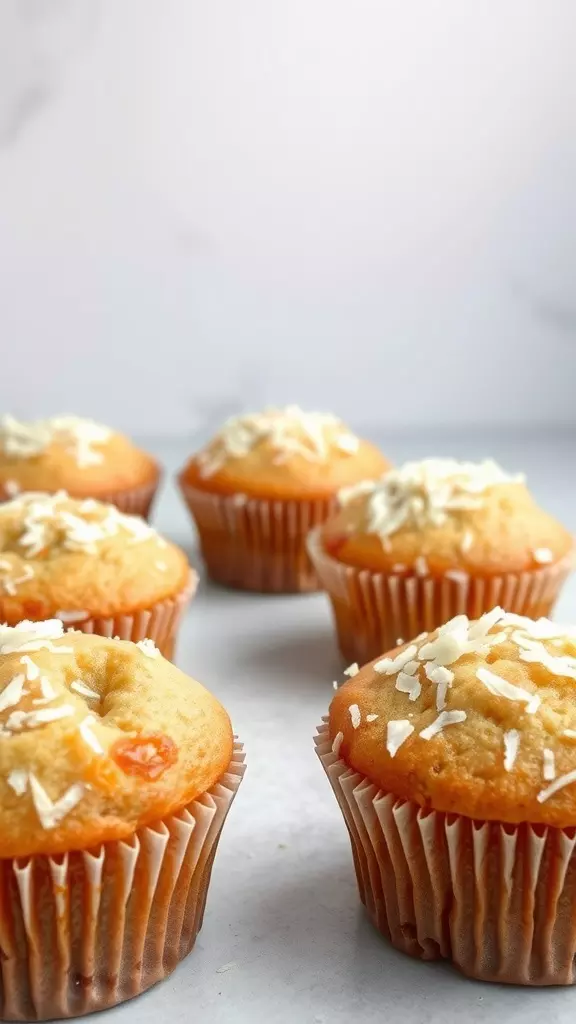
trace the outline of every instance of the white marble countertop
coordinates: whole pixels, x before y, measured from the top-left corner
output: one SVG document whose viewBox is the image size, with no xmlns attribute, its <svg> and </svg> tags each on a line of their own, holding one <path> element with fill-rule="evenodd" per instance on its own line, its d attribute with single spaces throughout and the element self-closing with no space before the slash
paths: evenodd
<svg viewBox="0 0 576 1024">
<path fill-rule="evenodd" d="M 460 1024 L 462 1020 L 477 1022 L 572 1022 L 576 1011 L 576 991 L 565 989 L 527 990 L 467 981 L 446 964 L 417 962 L 393 950 L 374 930 L 359 903 L 347 834 L 336 802 L 313 749 L 312 735 L 331 698 L 333 678 L 341 677 L 342 664 L 335 649 L 327 601 L 321 596 L 264 597 L 218 589 L 204 581 L 185 621 L 178 652 L 179 665 L 205 683 L 227 707 L 246 749 L 248 770 L 224 830 L 214 869 L 204 925 L 192 954 L 168 980 L 137 1000 L 95 1017 L 113 1024 L 203 1021 L 218 1024 L 264 1021 L 268 1024 L 348 1024 L 352 1021 Z M 476 456 L 494 453 L 509 470 L 524 468 L 537 498 L 576 531 L 576 493 L 573 472 L 576 439 L 573 434 L 543 438 L 508 435 L 504 438 L 449 436 L 389 439 L 386 449 L 395 460 L 435 453 Z M 192 552 L 193 532 L 171 483 L 167 481 L 156 517 L 158 527 Z M 186 446 L 165 443 L 154 446 L 170 472 L 182 462 Z M 558 618 L 576 618 L 576 576 L 568 585 L 558 609 Z"/>
</svg>

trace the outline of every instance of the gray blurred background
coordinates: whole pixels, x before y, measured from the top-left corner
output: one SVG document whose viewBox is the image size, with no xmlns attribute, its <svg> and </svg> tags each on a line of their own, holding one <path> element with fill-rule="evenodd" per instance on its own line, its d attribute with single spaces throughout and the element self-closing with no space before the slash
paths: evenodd
<svg viewBox="0 0 576 1024">
<path fill-rule="evenodd" d="M 569 426 L 576 420 L 576 188 L 576 5 L 573 0 L 290 0 L 210 0 L 0 0 L 0 336 L 2 340 L 1 407 L 26 415 L 84 412 L 137 434 L 182 435 L 237 408 L 287 401 L 338 411 L 358 428 L 415 429 L 425 426 Z"/>
</svg>

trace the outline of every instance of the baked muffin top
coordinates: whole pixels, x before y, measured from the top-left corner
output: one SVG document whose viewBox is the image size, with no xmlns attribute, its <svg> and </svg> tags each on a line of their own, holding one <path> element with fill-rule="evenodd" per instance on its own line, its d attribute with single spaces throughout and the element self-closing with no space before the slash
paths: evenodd
<svg viewBox="0 0 576 1024">
<path fill-rule="evenodd" d="M 253 498 L 289 500 L 308 500 L 330 498 L 340 489 L 367 477 L 380 475 L 390 464 L 370 442 L 358 439 L 336 416 L 316 412 L 306 413 L 295 405 L 280 409 L 268 409 L 261 413 L 237 416 L 229 419 L 207 446 L 187 463 L 181 475 L 181 482 L 218 494 L 240 493 Z"/>
<path fill-rule="evenodd" d="M 176 812 L 208 789 L 224 774 L 232 758 L 233 738 L 229 717 L 213 695 L 162 657 L 149 639 L 136 644 L 73 632 L 63 635 L 62 622 L 55 620 L 36 623 L 24 622 L 13 628 L 0 625 L 0 857 L 7 858 L 80 849 L 129 836 L 136 828 Z"/>
<path fill-rule="evenodd" d="M 557 562 L 573 549 L 573 539 L 570 533 L 536 504 L 520 475 L 509 476 L 492 460 L 476 463 L 444 459 L 429 459 L 419 462 L 410 462 L 388 472 L 376 481 L 366 481 L 339 493 L 340 510 L 322 526 L 319 540 L 326 552 L 345 564 L 375 571 L 441 576 L 449 572 L 482 575 L 522 571 Z"/>
<path fill-rule="evenodd" d="M 9 414 L 0 417 L 0 488 L 10 497 L 22 491 L 39 491 L 52 492 L 63 490 L 78 497 L 103 495 L 112 490 L 134 487 L 151 483 L 158 477 L 159 469 L 152 457 L 139 449 L 126 437 L 90 420 L 71 416 L 61 416 L 30 422 L 19 421 Z"/>
<path fill-rule="evenodd" d="M 330 709 L 330 733 L 335 753 L 385 791 L 430 809 L 508 823 L 528 822 L 561 827 L 576 826 L 576 627 L 561 626 L 545 619 L 534 620 L 495 608 L 474 622 L 461 614 L 433 633 L 424 634 L 360 669 L 353 665 L 347 672 L 353 676 L 337 691 Z"/>
<path fill-rule="evenodd" d="M 89 499 L 74 499 L 63 493 L 49 495 L 29 492 L 0 505 L 0 620 L 14 624 L 23 619 L 41 619 L 57 617 L 70 624 L 94 616 L 110 616 L 148 608 L 184 587 L 190 572 L 186 556 L 179 548 L 165 540 L 141 518 L 120 513 L 114 506 Z"/>
</svg>

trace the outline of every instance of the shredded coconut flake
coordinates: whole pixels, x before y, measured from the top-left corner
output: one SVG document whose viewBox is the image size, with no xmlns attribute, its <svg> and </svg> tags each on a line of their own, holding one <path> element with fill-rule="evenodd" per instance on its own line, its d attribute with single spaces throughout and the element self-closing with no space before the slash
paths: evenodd
<svg viewBox="0 0 576 1024">
<path fill-rule="evenodd" d="M 89 715 L 79 724 L 79 730 L 84 741 L 96 754 L 104 754 L 104 749 L 100 742 L 92 730 L 92 726 L 95 724 L 96 720 L 93 716 Z"/>
<path fill-rule="evenodd" d="M 56 617 L 61 620 L 65 624 L 72 624 L 83 620 L 89 618 L 89 612 L 82 610 L 58 610 L 56 613 Z"/>
<path fill-rule="evenodd" d="M 552 750 L 544 747 L 543 754 L 543 776 L 544 780 L 549 782 L 555 779 L 556 775 L 554 754 Z"/>
<path fill-rule="evenodd" d="M 24 674 L 18 674 L 10 680 L 10 681 L 0 694 L 0 713 L 12 707 L 16 707 L 20 702 L 24 693 L 24 689 L 26 678 Z"/>
<path fill-rule="evenodd" d="M 55 708 L 44 708 L 39 710 L 28 712 L 17 710 L 11 713 L 6 723 L 6 727 L 8 731 L 20 731 L 23 729 L 34 729 L 44 725 L 70 717 L 74 714 L 74 708 L 70 705 L 62 705 Z"/>
<path fill-rule="evenodd" d="M 426 728 L 419 733 L 420 737 L 425 740 L 429 740 L 435 736 L 448 726 L 462 723 L 466 720 L 467 714 L 462 710 L 456 710 L 452 711 L 442 711 L 435 720 Z"/>
<path fill-rule="evenodd" d="M 88 699 L 100 700 L 100 694 L 89 687 L 81 680 L 78 679 L 71 682 L 70 686 L 70 690 Z"/>
<path fill-rule="evenodd" d="M 52 641 L 61 639 L 64 634 L 62 621 L 55 619 L 36 622 L 24 620 L 13 627 L 0 624 L 0 654 L 8 654 L 20 652 L 30 652 L 44 648 L 54 653 L 72 653 L 72 648 L 63 646 L 55 646 Z"/>
<path fill-rule="evenodd" d="M 397 674 L 395 685 L 395 688 L 399 691 L 408 694 L 410 701 L 414 701 L 420 696 L 421 690 L 421 684 L 419 679 L 402 671 Z"/>
<path fill-rule="evenodd" d="M 414 562 L 414 570 L 418 576 L 425 576 L 429 575 L 429 569 L 427 561 L 424 556 L 418 556 Z"/>
<path fill-rule="evenodd" d="M 332 752 L 338 757 L 340 750 L 344 737 L 342 732 L 338 732 L 335 737 L 332 744 Z"/>
<path fill-rule="evenodd" d="M 361 723 L 361 713 L 358 704 L 353 704 L 349 707 L 349 711 L 353 728 L 357 729 Z"/>
<path fill-rule="evenodd" d="M 20 492 L 21 488 L 19 484 L 16 480 L 6 480 L 3 485 L 4 491 L 6 495 L 10 498 L 17 496 Z"/>
<path fill-rule="evenodd" d="M 465 583 L 469 580 L 469 575 L 464 570 L 454 569 L 450 569 L 445 572 L 445 578 L 453 581 L 459 583 Z"/>
<path fill-rule="evenodd" d="M 546 801 L 557 792 L 563 788 L 575 782 L 576 782 L 576 769 L 566 774 L 556 778 L 549 786 L 537 794 L 537 800 L 540 804 Z"/>
<path fill-rule="evenodd" d="M 23 655 L 19 662 L 25 666 L 26 679 L 29 681 L 34 681 L 40 677 L 40 669 L 32 660 L 28 655 Z"/>
<path fill-rule="evenodd" d="M 414 726 L 407 720 L 390 720 L 387 724 L 387 739 L 386 744 L 387 750 L 391 758 L 395 756 L 398 750 L 406 740 L 414 731 Z"/>
<path fill-rule="evenodd" d="M 45 830 L 50 830 L 56 827 L 70 813 L 83 797 L 85 789 L 83 784 L 77 783 L 71 786 L 60 799 L 54 802 L 49 796 L 35 775 L 31 773 L 28 778 L 33 802 L 40 823 Z"/>
<path fill-rule="evenodd" d="M 552 550 L 548 548 L 543 547 L 533 550 L 533 557 L 536 562 L 540 564 L 547 564 L 553 561 L 554 556 Z"/>
<path fill-rule="evenodd" d="M 509 682 L 509 681 L 485 668 L 481 667 L 477 670 L 476 675 L 479 680 L 493 695 L 502 697 L 512 701 L 518 701 L 526 704 L 526 712 L 532 714 L 537 710 L 541 703 L 541 699 L 538 694 L 534 694 Z"/>
<path fill-rule="evenodd" d="M 409 662 L 413 660 L 418 651 L 417 645 L 410 645 L 403 651 L 393 658 L 384 658 L 375 663 L 373 667 L 378 674 L 389 675 L 395 674 L 405 667 Z"/>
<path fill-rule="evenodd" d="M 26 791 L 28 784 L 28 772 L 21 769 L 13 769 L 7 777 L 7 782 L 17 796 L 23 795 Z"/>
<path fill-rule="evenodd" d="M 349 666 L 345 669 L 343 674 L 350 677 L 353 677 L 357 675 L 359 671 L 359 666 L 356 661 Z"/>
<path fill-rule="evenodd" d="M 52 685 L 47 677 L 41 675 L 39 682 L 40 688 L 42 695 L 43 699 L 47 701 L 53 701 L 56 697 L 56 693 Z"/>
<path fill-rule="evenodd" d="M 562 734 L 565 738 L 576 740 L 576 730 L 570 729 L 565 729 Z"/>
<path fill-rule="evenodd" d="M 468 529 L 464 531 L 461 541 L 460 546 L 461 552 L 465 554 L 471 549 L 474 540 L 474 536 L 471 530 Z"/>
<path fill-rule="evenodd" d="M 372 722 L 377 720 L 379 716 L 377 715 L 379 714 L 370 713 L 372 714 L 367 714 L 366 719 L 367 722 Z"/>
<path fill-rule="evenodd" d="M 137 642 L 136 646 L 149 658 L 156 658 L 160 656 L 160 652 L 152 639 L 147 638 Z"/>
<path fill-rule="evenodd" d="M 510 772 L 514 765 L 518 753 L 520 736 L 519 731 L 512 729 L 505 732 L 503 736 L 504 750 L 504 768 L 506 772 Z"/>
</svg>

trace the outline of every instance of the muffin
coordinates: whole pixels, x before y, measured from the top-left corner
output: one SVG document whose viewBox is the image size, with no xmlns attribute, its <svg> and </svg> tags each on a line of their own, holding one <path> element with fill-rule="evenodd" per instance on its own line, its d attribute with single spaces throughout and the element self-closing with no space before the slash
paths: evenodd
<svg viewBox="0 0 576 1024">
<path fill-rule="evenodd" d="M 48 495 L 29 492 L 0 505 L 0 621 L 14 626 L 22 619 L 39 620 L 55 618 L 84 632 L 136 641 L 151 637 L 166 656 L 171 656 L 177 631 L 183 612 L 195 589 L 196 579 L 183 552 L 165 540 L 141 518 L 123 514 L 114 506 L 90 499 L 78 500 L 64 494 Z"/>
<path fill-rule="evenodd" d="M 309 550 L 314 566 L 332 603 L 340 648 L 346 660 L 363 663 L 405 638 L 436 627 L 453 615 L 463 613 L 475 618 L 498 603 L 510 611 L 535 617 L 548 614 L 573 563 L 573 539 L 570 533 L 537 505 L 526 488 L 523 476 L 509 476 L 492 459 L 480 463 L 460 462 L 450 459 L 430 459 L 406 464 L 385 474 L 378 481 L 367 481 L 339 493 L 340 510 L 309 536 Z"/>
<path fill-rule="evenodd" d="M 467 975 L 484 980 L 532 985 L 573 984 L 576 979 L 576 654 L 576 627 L 564 627 L 544 618 L 536 621 L 495 608 L 474 622 L 461 614 L 433 633 L 420 637 L 363 667 L 338 690 L 316 741 L 318 752 L 341 807 L 351 838 L 360 894 L 376 927 L 399 949 L 421 959 L 448 958 Z"/>
<path fill-rule="evenodd" d="M 135 447 L 129 439 L 91 420 L 70 416 L 62 416 L 31 422 L 19 421 L 10 415 L 4 415 L 0 420 L 0 501 L 26 491 L 53 493 L 62 490 L 77 498 L 93 498 L 114 504 L 122 511 L 147 518 L 160 480 L 159 466 L 151 456 Z"/>
<path fill-rule="evenodd" d="M 229 716 L 211 694 L 164 659 L 150 640 L 134 643 L 71 632 L 64 636 L 60 620 L 0 627 L 0 871 L 2 899 L 2 956 L 0 960 L 0 1018 L 12 1020 L 42 1020 L 80 1015 L 114 1005 L 139 994 L 167 975 L 190 951 L 201 926 L 208 885 L 220 832 L 243 772 L 241 746 L 234 742 Z"/>
<path fill-rule="evenodd" d="M 293 405 L 283 409 L 270 409 L 259 414 L 238 416 L 228 420 L 203 451 L 192 457 L 180 474 L 179 482 L 183 495 L 196 524 L 203 556 L 209 575 L 218 582 L 228 586 L 265 592 L 298 592 L 318 589 L 318 582 L 306 552 L 306 535 L 311 528 L 325 520 L 334 509 L 337 491 L 370 476 L 379 476 L 389 464 L 374 446 L 358 438 L 333 415 L 306 412 Z"/>
</svg>

